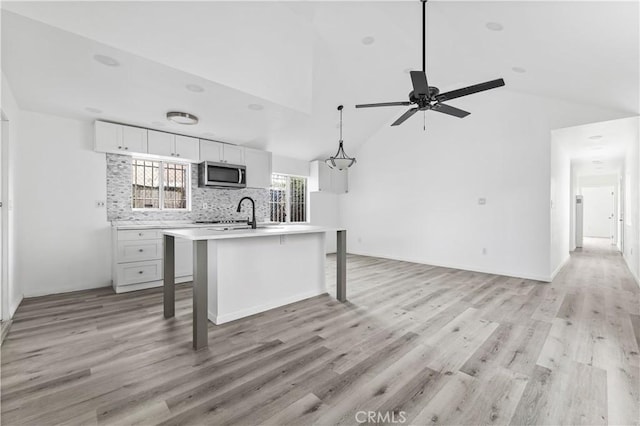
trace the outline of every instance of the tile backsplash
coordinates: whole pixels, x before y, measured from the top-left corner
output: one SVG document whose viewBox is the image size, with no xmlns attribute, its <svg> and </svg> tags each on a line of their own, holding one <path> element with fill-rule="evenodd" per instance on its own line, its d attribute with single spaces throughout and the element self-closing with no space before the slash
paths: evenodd
<svg viewBox="0 0 640 426">
<path fill-rule="evenodd" d="M 111 154 L 106 154 L 107 192 L 107 220 L 112 221 L 133 220 L 156 221 L 185 220 L 200 221 L 224 219 L 248 219 L 251 215 L 251 206 L 250 202 L 245 202 L 241 213 L 236 213 L 237 204 L 242 197 L 248 196 L 254 199 L 256 206 L 256 217 L 258 221 L 267 221 L 269 217 L 269 208 L 268 203 L 269 189 L 230 189 L 202 188 L 198 187 L 198 172 L 197 164 L 191 164 L 191 211 L 185 211 L 160 210 L 136 211 L 132 210 L 132 165 L 130 156 Z M 207 208 L 202 208 L 206 202 Z"/>
</svg>

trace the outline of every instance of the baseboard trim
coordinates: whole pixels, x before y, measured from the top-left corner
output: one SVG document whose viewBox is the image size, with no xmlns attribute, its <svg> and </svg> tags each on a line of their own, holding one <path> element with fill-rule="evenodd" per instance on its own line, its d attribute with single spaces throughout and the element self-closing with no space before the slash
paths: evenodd
<svg viewBox="0 0 640 426">
<path fill-rule="evenodd" d="M 8 334 L 9 333 L 12 322 L 12 320 L 8 320 L 0 322 L 0 345 L 1 347 L 4 342 L 5 338 Z"/>
<path fill-rule="evenodd" d="M 208 319 L 215 324 L 219 325 L 266 311 L 311 298 L 327 293 L 326 288 L 322 291 L 315 290 L 299 294 L 261 305 L 221 315 L 216 315 L 210 311 L 208 311 Z"/>
<path fill-rule="evenodd" d="M 637 285 L 640 287 L 640 279 L 632 269 L 629 264 L 627 257 L 623 254 L 623 256 L 622 256 L 625 262 L 625 264 L 628 270 L 634 279 Z"/>
<path fill-rule="evenodd" d="M 569 261 L 571 257 L 568 253 L 564 259 L 552 273 L 550 277 L 550 278 L 549 282 L 553 281 L 557 275 L 564 267 Z"/>
<path fill-rule="evenodd" d="M 124 285 L 118 286 L 113 286 L 114 290 L 117 294 L 146 289 L 158 287 L 162 287 L 164 283 L 163 280 L 157 280 L 153 281 L 135 284 Z M 177 277 L 175 280 L 175 284 L 179 284 L 193 281 L 192 276 L 186 276 L 184 277 Z"/>
<path fill-rule="evenodd" d="M 384 259 L 401 261 L 426 265 L 462 270 L 472 272 L 476 272 L 503 276 L 533 280 L 545 282 L 551 282 L 550 276 L 546 276 L 522 273 L 511 271 L 487 269 L 468 265 L 450 264 L 445 264 L 437 262 L 432 262 L 416 259 L 401 257 L 393 257 L 359 251 L 347 250 L 351 254 L 373 257 L 376 257 Z"/>
</svg>

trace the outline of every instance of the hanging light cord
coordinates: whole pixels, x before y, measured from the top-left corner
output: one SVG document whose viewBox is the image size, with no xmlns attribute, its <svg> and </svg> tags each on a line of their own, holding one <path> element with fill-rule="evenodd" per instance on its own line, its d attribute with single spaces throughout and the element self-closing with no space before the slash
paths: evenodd
<svg viewBox="0 0 640 426">
<path fill-rule="evenodd" d="M 342 132 L 343 121 L 342 116 L 342 111 L 343 107 L 341 104 L 338 108 L 338 109 L 340 112 L 340 137 L 339 141 L 341 142 L 343 141 Z"/>
</svg>

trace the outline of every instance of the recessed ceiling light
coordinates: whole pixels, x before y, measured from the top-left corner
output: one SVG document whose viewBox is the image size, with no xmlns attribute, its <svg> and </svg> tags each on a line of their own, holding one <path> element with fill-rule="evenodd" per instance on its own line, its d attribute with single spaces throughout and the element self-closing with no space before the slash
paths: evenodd
<svg viewBox="0 0 640 426">
<path fill-rule="evenodd" d="M 189 125 L 193 125 L 198 123 L 198 117 L 194 115 L 183 112 L 173 111 L 166 114 L 168 120 L 172 121 L 179 124 Z"/>
<path fill-rule="evenodd" d="M 485 24 L 486 28 L 492 31 L 502 31 L 504 27 L 499 23 L 495 22 L 489 22 Z"/>
<path fill-rule="evenodd" d="M 103 111 L 97 108 L 90 107 L 86 107 L 85 110 L 91 113 L 98 114 L 102 113 Z"/>
<path fill-rule="evenodd" d="M 526 71 L 526 69 L 521 67 L 512 67 L 512 70 L 517 73 L 525 73 Z"/>
<path fill-rule="evenodd" d="M 366 36 L 361 40 L 362 44 L 366 45 L 370 45 L 374 43 L 375 41 L 374 37 L 370 36 Z"/>
<path fill-rule="evenodd" d="M 186 89 L 192 92 L 194 92 L 199 93 L 204 92 L 204 88 L 198 85 L 194 84 L 188 84 L 187 86 L 186 84 Z"/>
<path fill-rule="evenodd" d="M 104 65 L 112 67 L 116 67 L 120 65 L 120 63 L 115 59 L 111 57 L 104 55 L 103 55 L 98 54 L 93 56 L 94 60 Z"/>
<path fill-rule="evenodd" d="M 592 136 L 591 136 L 588 138 L 594 140 L 599 139 L 600 139 L 604 136 L 600 135 L 594 135 Z"/>
<path fill-rule="evenodd" d="M 254 103 L 248 105 L 248 108 L 251 110 L 257 111 L 265 109 L 264 108 L 264 106 L 260 104 Z"/>
</svg>

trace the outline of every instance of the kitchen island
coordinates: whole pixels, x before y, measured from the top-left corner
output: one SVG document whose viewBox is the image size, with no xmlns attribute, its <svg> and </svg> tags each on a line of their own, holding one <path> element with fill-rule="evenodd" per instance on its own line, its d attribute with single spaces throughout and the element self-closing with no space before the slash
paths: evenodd
<svg viewBox="0 0 640 426">
<path fill-rule="evenodd" d="M 172 318 L 175 314 L 175 237 L 193 241 L 193 348 L 198 349 L 206 347 L 208 320 L 216 324 L 221 324 L 311 297 L 326 293 L 325 272 L 325 237 L 328 232 L 337 232 L 337 300 L 346 301 L 346 230 L 306 225 L 283 225 L 249 229 L 194 228 L 164 230 L 164 318 Z"/>
</svg>

